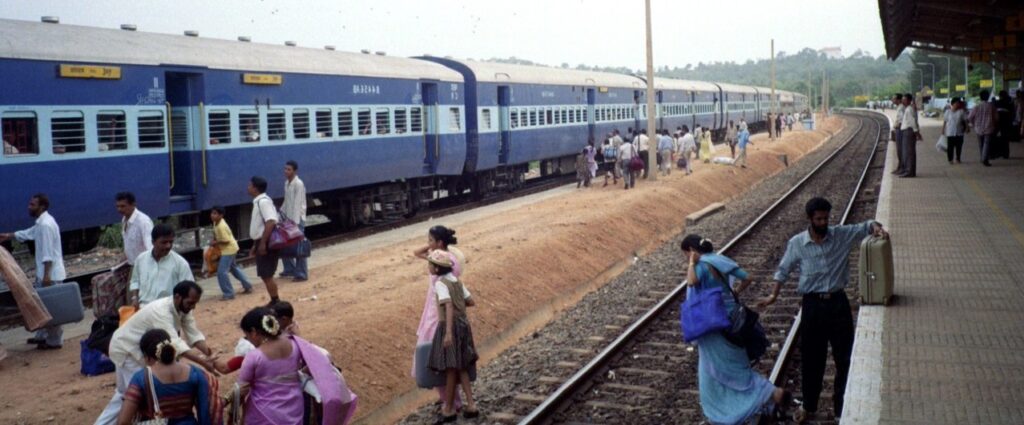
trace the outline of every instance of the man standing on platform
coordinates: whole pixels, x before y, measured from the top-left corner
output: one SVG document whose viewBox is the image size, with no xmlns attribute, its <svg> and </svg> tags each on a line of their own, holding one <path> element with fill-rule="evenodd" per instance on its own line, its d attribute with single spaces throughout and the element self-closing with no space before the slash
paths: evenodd
<svg viewBox="0 0 1024 425">
<path fill-rule="evenodd" d="M 980 101 L 970 113 L 969 118 L 971 125 L 978 137 L 980 145 L 981 157 L 982 164 L 986 166 L 992 166 L 989 162 L 989 153 L 997 129 L 998 115 L 995 105 L 989 101 L 990 93 L 986 90 L 982 90 L 979 94 Z"/>
<path fill-rule="evenodd" d="M 123 403 L 123 399 L 133 375 L 147 365 L 140 347 L 140 340 L 145 333 L 152 329 L 164 329 L 171 338 L 170 342 L 176 353 L 215 374 L 215 357 L 211 357 L 212 352 L 205 342 L 205 337 L 198 328 L 192 312 L 201 299 L 202 289 L 193 281 L 182 281 L 173 286 L 173 295 L 155 300 L 130 317 L 127 322 L 116 330 L 111 338 L 109 350 L 109 356 L 116 368 L 116 385 L 114 394 L 108 404 L 95 421 L 95 425 L 112 425 L 116 423 Z"/>
<path fill-rule="evenodd" d="M 298 165 L 296 161 L 288 160 L 284 168 L 285 182 L 285 194 L 282 206 L 282 212 L 286 218 L 290 219 L 296 223 L 300 230 L 304 232 L 307 206 L 306 199 L 306 190 L 303 182 L 297 175 Z M 294 282 L 300 282 L 308 280 L 307 258 L 282 258 L 283 271 L 281 277 L 292 277 Z"/>
<path fill-rule="evenodd" d="M 101 281 L 94 281 L 93 293 L 94 297 L 93 302 L 97 312 L 113 313 L 128 301 L 127 292 L 135 262 L 140 255 L 153 247 L 151 235 L 154 225 L 149 216 L 137 209 L 135 195 L 130 192 L 121 192 L 115 195 L 115 205 L 118 213 L 122 215 L 121 230 L 125 261 L 112 269 L 113 274 L 109 279 Z"/>
<path fill-rule="evenodd" d="M 641 129 L 637 134 L 633 141 L 634 146 L 638 151 L 640 157 L 644 164 L 644 169 L 642 170 L 643 178 L 646 179 L 649 168 L 648 160 L 649 140 L 646 129 Z"/>
<path fill-rule="evenodd" d="M 903 157 L 902 163 L 904 172 L 898 175 L 902 178 L 911 178 L 916 177 L 916 143 L 921 139 L 917 119 L 917 109 L 914 103 L 914 98 L 912 94 L 908 93 L 903 96 L 905 108 L 903 115 L 901 126 L 900 126 Z"/>
<path fill-rule="evenodd" d="M 893 104 L 896 105 L 896 109 L 894 123 L 892 132 L 894 141 L 896 146 L 897 156 L 897 164 L 896 169 L 892 171 L 892 174 L 898 175 L 903 174 L 904 170 L 902 136 L 901 128 L 903 116 L 905 109 L 901 94 L 895 94 L 893 97 Z"/>
<path fill-rule="evenodd" d="M 48 213 L 49 201 L 45 194 L 39 193 L 31 197 L 28 206 L 28 214 L 35 219 L 35 223 L 31 228 L 11 233 L 0 234 L 0 243 L 13 238 L 20 242 L 34 240 L 35 274 L 35 287 L 47 287 L 63 281 L 66 277 L 62 251 L 60 229 L 54 218 Z M 35 337 L 27 339 L 29 344 L 36 344 L 38 349 L 61 349 L 63 342 L 63 331 L 60 325 L 46 327 L 36 332 Z"/>
<path fill-rule="evenodd" d="M 775 302 L 783 284 L 793 269 L 799 266 L 800 274 L 797 292 L 802 295 L 801 341 L 803 405 L 794 417 L 798 423 L 810 419 L 817 410 L 830 343 L 836 370 L 833 400 L 835 417 L 842 416 L 843 401 L 854 338 L 854 331 L 850 305 L 844 290 L 849 280 L 849 254 L 852 247 L 871 234 L 888 238 L 880 223 L 870 220 L 858 224 L 829 226 L 829 217 L 832 206 L 826 199 L 818 197 L 807 202 L 805 209 L 809 222 L 808 230 L 795 235 L 788 241 L 787 248 L 774 276 L 775 283 L 770 297 L 759 302 L 759 306 L 764 307 Z"/>
<path fill-rule="evenodd" d="M 175 231 L 171 226 L 164 224 L 154 225 L 151 235 L 153 244 L 151 249 L 142 253 L 136 258 L 132 272 L 129 286 L 130 302 L 137 309 L 158 299 L 170 296 L 173 288 L 178 282 L 194 280 L 191 269 L 187 261 L 173 250 Z"/>
<path fill-rule="evenodd" d="M 750 136 L 748 129 L 741 129 L 737 135 L 738 144 L 739 150 L 739 154 L 734 161 L 734 165 L 738 165 L 742 168 L 746 168 L 747 156 L 747 145 L 751 144 L 749 140 Z"/>
<path fill-rule="evenodd" d="M 268 184 L 264 178 L 255 175 L 250 181 L 247 189 L 249 194 L 253 197 L 253 204 L 250 225 L 250 237 L 253 242 L 252 251 L 256 257 L 257 274 L 265 284 L 270 300 L 269 305 L 273 305 L 279 300 L 278 289 L 274 276 L 276 272 L 279 255 L 279 251 L 268 248 L 269 238 L 279 219 L 277 211 L 272 200 L 266 193 Z"/>
</svg>

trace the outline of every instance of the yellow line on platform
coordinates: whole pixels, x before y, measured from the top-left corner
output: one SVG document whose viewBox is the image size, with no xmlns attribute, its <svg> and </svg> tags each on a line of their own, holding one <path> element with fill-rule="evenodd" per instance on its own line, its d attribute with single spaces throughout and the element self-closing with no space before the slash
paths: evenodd
<svg viewBox="0 0 1024 425">
<path fill-rule="evenodd" d="M 957 171 L 968 183 L 972 188 L 986 203 L 989 207 L 999 218 L 1012 234 L 1021 246 L 1024 247 L 1024 234 L 1003 210 L 999 207 L 988 193 L 978 183 L 972 176 L 966 173 L 957 166 Z"/>
</svg>

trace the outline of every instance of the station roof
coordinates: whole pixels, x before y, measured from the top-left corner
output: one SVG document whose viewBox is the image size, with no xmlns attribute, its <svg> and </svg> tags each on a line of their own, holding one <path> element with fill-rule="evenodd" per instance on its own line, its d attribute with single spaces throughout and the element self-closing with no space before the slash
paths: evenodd
<svg viewBox="0 0 1024 425">
<path fill-rule="evenodd" d="M 417 79 L 432 79 L 455 82 L 463 81 L 461 74 L 439 64 L 402 57 L 345 52 L 319 49 L 166 34 L 0 19 L 0 57 L 4 58 L 142 65 L 175 65 L 250 71 L 259 71 Z"/>
<path fill-rule="evenodd" d="M 1019 0 L 878 0 L 879 10 L 886 47 L 887 56 L 894 61 L 907 47 L 943 53 L 970 56 L 974 62 L 989 62 L 993 60 L 1000 62 L 1019 63 L 1024 57 L 1024 4 Z"/>
<path fill-rule="evenodd" d="M 503 82 L 514 83 L 587 86 L 601 86 L 625 88 L 645 88 L 645 82 L 639 78 L 630 75 L 604 72 L 569 69 L 530 65 L 511 64 L 468 60 L 448 59 L 462 64 L 469 68 L 475 75 L 478 82 L 499 83 Z"/>
</svg>

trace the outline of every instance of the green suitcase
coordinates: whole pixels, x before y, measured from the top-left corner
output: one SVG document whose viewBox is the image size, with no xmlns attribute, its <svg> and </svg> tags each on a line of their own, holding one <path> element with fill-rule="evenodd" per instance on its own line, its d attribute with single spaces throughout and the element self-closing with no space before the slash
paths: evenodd
<svg viewBox="0 0 1024 425">
<path fill-rule="evenodd" d="M 893 296 L 894 274 L 891 240 L 873 236 L 868 236 L 860 243 L 859 268 L 859 281 L 861 304 L 878 304 L 887 305 Z"/>
</svg>

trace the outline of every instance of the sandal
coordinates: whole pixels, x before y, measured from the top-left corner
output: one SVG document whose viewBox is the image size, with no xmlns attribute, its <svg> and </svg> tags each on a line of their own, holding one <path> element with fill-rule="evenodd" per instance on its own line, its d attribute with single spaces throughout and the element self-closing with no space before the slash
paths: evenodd
<svg viewBox="0 0 1024 425">
<path fill-rule="evenodd" d="M 436 421 L 435 420 L 434 425 L 438 425 L 446 423 L 451 423 L 456 422 L 458 418 L 458 414 L 453 414 L 455 415 L 448 416 L 440 415 Z"/>
</svg>

